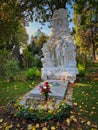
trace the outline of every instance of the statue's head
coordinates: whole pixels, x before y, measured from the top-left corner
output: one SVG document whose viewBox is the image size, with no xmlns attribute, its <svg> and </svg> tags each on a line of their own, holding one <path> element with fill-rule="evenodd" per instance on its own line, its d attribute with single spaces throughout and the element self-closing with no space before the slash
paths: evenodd
<svg viewBox="0 0 98 130">
<path fill-rule="evenodd" d="M 65 27 L 67 31 L 68 29 L 68 14 L 67 9 L 62 9 L 64 8 L 60 9 L 59 9 L 54 12 L 53 16 L 52 20 L 53 18 L 53 24 L 52 31 L 57 33 L 59 31 L 62 29 L 64 30 Z"/>
</svg>

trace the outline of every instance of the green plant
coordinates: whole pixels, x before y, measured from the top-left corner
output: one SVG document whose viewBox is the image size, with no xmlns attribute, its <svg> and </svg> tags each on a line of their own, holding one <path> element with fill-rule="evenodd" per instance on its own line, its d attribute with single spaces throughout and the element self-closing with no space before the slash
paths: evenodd
<svg viewBox="0 0 98 130">
<path fill-rule="evenodd" d="M 23 55 L 24 63 L 24 67 L 27 68 L 33 67 L 33 59 L 34 61 L 33 54 L 27 50 L 29 49 L 27 48 L 26 47 L 23 51 Z"/>
<path fill-rule="evenodd" d="M 33 61 L 33 66 L 36 67 L 36 65 L 39 69 L 40 68 L 42 67 L 42 63 L 40 58 L 36 58 L 36 56 Z"/>
<path fill-rule="evenodd" d="M 79 75 L 85 75 L 85 66 L 86 65 L 82 64 L 79 63 L 78 65 Z"/>
<path fill-rule="evenodd" d="M 36 70 L 35 77 L 40 78 L 41 76 L 41 72 L 37 67 Z"/>
<path fill-rule="evenodd" d="M 85 119 L 90 121 L 93 123 L 91 124 L 96 124 L 98 127 L 97 123 L 98 125 L 98 115 L 97 117 L 98 113 L 98 79 L 97 81 L 93 81 L 92 79 L 89 80 L 88 78 L 87 80 L 83 81 L 85 80 L 80 80 L 82 81 L 78 83 L 75 87 L 73 93 L 73 102 L 78 105 L 76 107 L 76 112 L 78 116 L 79 116 L 81 120 Z M 84 130 L 88 129 L 84 127 L 86 126 L 85 125 L 83 125 L 80 127 Z"/>
<path fill-rule="evenodd" d="M 16 59 L 12 58 L 12 59 L 6 61 L 5 65 L 4 66 L 5 71 L 4 69 L 5 73 L 5 76 L 10 80 L 16 79 L 14 78 L 17 76 L 19 72 L 19 68 L 18 63 Z"/>
<path fill-rule="evenodd" d="M 5 70 L 4 65 L 5 65 L 7 60 L 11 58 L 10 52 L 9 52 L 5 49 L 1 50 L 0 51 L 0 77 L 3 76 L 4 76 L 4 72 Z"/>
<path fill-rule="evenodd" d="M 41 72 L 35 67 L 34 68 L 30 68 L 26 71 L 26 75 L 27 79 L 31 79 L 30 80 L 34 78 L 37 78 L 41 76 Z"/>
<path fill-rule="evenodd" d="M 25 94 L 37 85 L 40 81 L 36 81 L 36 79 L 33 81 L 30 80 L 26 81 L 22 81 L 14 80 L 13 82 L 9 82 L 9 80 L 2 79 L 2 81 L 0 78 L 0 103 L 1 107 L 3 105 L 5 105 L 10 102 L 10 101 L 16 99 L 14 98 L 18 98 L 24 95 Z"/>
<path fill-rule="evenodd" d="M 10 106 L 14 106 L 10 109 L 12 109 L 11 112 L 14 115 L 15 114 L 19 117 L 30 119 L 31 119 L 36 122 L 44 121 L 53 120 L 51 119 L 58 120 L 62 120 L 69 117 L 70 113 L 70 106 L 66 104 L 64 100 L 63 100 L 59 103 L 58 103 L 53 99 L 49 100 L 46 104 L 43 100 L 39 99 L 38 100 L 36 99 L 29 99 L 27 100 L 26 104 L 23 105 L 23 103 L 21 106 L 21 101 L 23 100 L 18 100 L 12 105 Z M 49 106 L 50 105 L 48 104 L 52 104 L 53 106 L 53 110 L 52 108 L 51 110 L 51 105 Z M 28 106 L 26 106 L 27 103 L 28 104 L 30 105 Z M 49 109 L 48 107 L 49 107 L 50 107 Z"/>
</svg>

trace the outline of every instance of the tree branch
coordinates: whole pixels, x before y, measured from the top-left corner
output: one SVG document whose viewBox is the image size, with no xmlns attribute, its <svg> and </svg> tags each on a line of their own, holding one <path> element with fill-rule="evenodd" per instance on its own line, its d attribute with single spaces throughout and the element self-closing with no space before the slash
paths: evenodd
<svg viewBox="0 0 98 130">
<path fill-rule="evenodd" d="M 50 0 L 47 0 L 47 3 L 51 11 L 53 17 L 53 9 L 49 1 Z"/>
</svg>

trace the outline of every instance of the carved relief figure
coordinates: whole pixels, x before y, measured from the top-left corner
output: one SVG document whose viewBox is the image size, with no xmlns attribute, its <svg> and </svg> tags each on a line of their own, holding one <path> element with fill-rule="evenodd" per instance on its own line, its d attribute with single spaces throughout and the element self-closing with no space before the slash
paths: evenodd
<svg viewBox="0 0 98 130">
<path fill-rule="evenodd" d="M 62 66 L 63 65 L 63 61 L 62 48 L 64 41 L 61 37 L 59 37 L 56 43 L 55 51 L 55 55 L 57 63 L 58 66 Z"/>
<path fill-rule="evenodd" d="M 66 9 L 58 9 L 60 10 L 56 10 L 53 16 L 53 20 L 52 33 L 47 43 L 45 43 L 42 49 L 44 58 L 42 58 L 43 67 L 42 70 L 42 79 L 51 78 L 49 79 L 53 78 L 53 80 L 56 76 L 56 79 L 60 79 L 62 77 L 62 73 L 65 72 L 67 72 L 65 76 L 67 77 L 69 73 L 70 75 L 71 73 L 72 77 L 76 77 L 77 71 L 78 73 L 76 66 L 76 60 L 75 58 L 76 56 L 74 44 L 71 34 L 69 33 L 68 20 L 68 13 Z M 73 81 L 75 80 L 74 78 Z M 71 78 L 70 80 L 72 80 Z"/>
</svg>

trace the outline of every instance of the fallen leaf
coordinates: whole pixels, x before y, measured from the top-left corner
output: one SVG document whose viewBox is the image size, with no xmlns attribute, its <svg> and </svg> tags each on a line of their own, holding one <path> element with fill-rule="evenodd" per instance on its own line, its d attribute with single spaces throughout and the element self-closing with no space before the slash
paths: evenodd
<svg viewBox="0 0 98 130">
<path fill-rule="evenodd" d="M 48 130 L 47 127 L 43 127 L 42 130 Z"/>
<path fill-rule="evenodd" d="M 2 129 L 2 126 L 0 126 L 0 129 Z"/>
<path fill-rule="evenodd" d="M 97 126 L 97 125 L 92 124 L 92 127 L 96 128 L 95 130 L 97 130 Z"/>
<path fill-rule="evenodd" d="M 91 128 L 91 130 L 98 130 L 95 128 Z"/>
<path fill-rule="evenodd" d="M 3 122 L 3 119 L 0 119 L 0 123 Z"/>
<path fill-rule="evenodd" d="M 70 120 L 71 119 L 67 118 L 66 122 L 68 125 L 69 127 L 70 125 Z"/>
<path fill-rule="evenodd" d="M 80 104 L 79 108 L 83 107 L 81 106 Z"/>
<path fill-rule="evenodd" d="M 51 130 L 55 130 L 57 129 L 53 126 L 51 126 Z"/>
<path fill-rule="evenodd" d="M 96 107 L 92 107 L 93 111 L 95 108 Z"/>
<path fill-rule="evenodd" d="M 86 120 L 84 119 L 82 119 L 81 122 L 82 123 L 86 122 Z"/>
<path fill-rule="evenodd" d="M 20 126 L 19 122 L 16 126 L 19 128 Z"/>
<path fill-rule="evenodd" d="M 98 102 L 95 103 L 98 104 Z"/>
<path fill-rule="evenodd" d="M 78 113 L 78 115 L 81 115 L 81 113 Z"/>
<path fill-rule="evenodd" d="M 86 92 L 82 91 L 82 95 L 83 94 Z"/>
<path fill-rule="evenodd" d="M 5 124 L 4 122 L 4 127 L 8 126 L 7 125 L 7 121 Z"/>
<path fill-rule="evenodd" d="M 41 123 L 40 126 L 43 127 L 46 125 L 43 123 Z"/>
<path fill-rule="evenodd" d="M 39 128 L 39 124 L 37 123 L 35 127 L 38 128 Z"/>
<path fill-rule="evenodd" d="M 84 103 L 85 102 L 82 102 L 82 106 Z"/>
<path fill-rule="evenodd" d="M 12 128 L 13 126 L 13 124 L 11 124 L 7 126 L 9 127 L 7 128 Z"/>
<path fill-rule="evenodd" d="M 88 127 L 91 123 L 90 121 L 87 121 L 87 122 Z"/>
<path fill-rule="evenodd" d="M 6 128 L 5 126 L 5 130 L 9 130 L 9 129 L 8 125 Z"/>
<path fill-rule="evenodd" d="M 27 126 L 27 130 L 32 130 L 32 124 L 30 124 Z"/>
<path fill-rule="evenodd" d="M 74 103 L 75 106 L 77 106 L 77 103 Z"/>
<path fill-rule="evenodd" d="M 47 122 L 45 122 L 45 126 L 47 126 Z"/>
<path fill-rule="evenodd" d="M 94 114 L 94 112 L 92 110 L 90 114 Z"/>
<path fill-rule="evenodd" d="M 33 126 L 31 130 L 36 130 L 35 126 Z"/>
<path fill-rule="evenodd" d="M 72 119 L 74 120 L 72 121 L 77 122 L 77 119 L 75 118 Z"/>
</svg>

